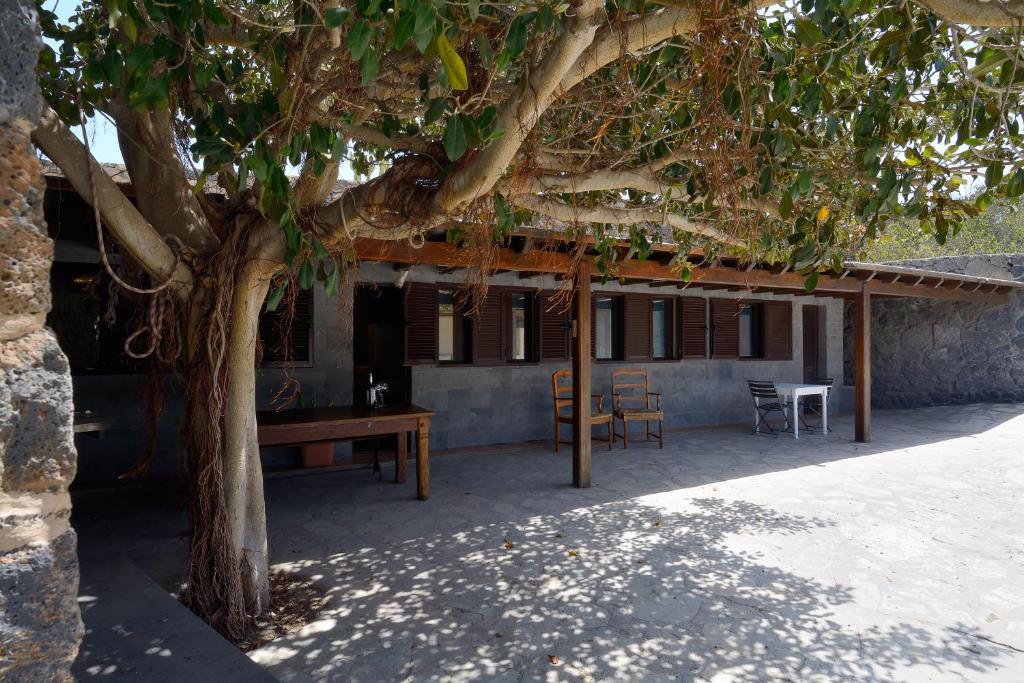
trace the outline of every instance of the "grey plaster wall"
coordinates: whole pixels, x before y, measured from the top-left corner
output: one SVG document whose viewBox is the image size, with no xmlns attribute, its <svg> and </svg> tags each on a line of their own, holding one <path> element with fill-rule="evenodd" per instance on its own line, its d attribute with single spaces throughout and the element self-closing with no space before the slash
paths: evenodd
<svg viewBox="0 0 1024 683">
<path fill-rule="evenodd" d="M 414 366 L 412 373 L 413 402 L 438 411 L 431 428 L 431 448 L 442 449 L 553 438 L 551 375 L 558 368 L 571 366 L 567 362 L 523 365 L 475 366 Z M 611 409 L 611 371 L 617 367 L 647 367 L 652 375 L 653 391 L 662 391 L 667 429 L 752 420 L 752 411 L 746 379 L 802 381 L 802 317 L 800 305 L 823 305 L 825 320 L 820 344 L 829 376 L 842 377 L 843 313 L 841 300 L 765 295 L 755 298 L 767 300 L 788 300 L 793 302 L 793 359 L 789 361 L 737 360 L 693 360 L 648 362 L 595 362 L 592 368 L 594 392 L 604 394 L 607 410 Z M 556 289 L 561 284 L 550 277 L 519 278 L 514 272 L 495 276 L 493 284 Z M 459 282 L 459 274 L 442 275 L 432 268 L 412 268 L 406 277 L 412 281 Z M 362 279 L 392 285 L 396 272 L 389 267 L 367 266 L 361 274 Z M 852 408 L 852 392 L 838 386 L 830 406 L 839 412 Z M 646 285 L 622 286 L 612 282 L 605 286 L 594 285 L 595 291 L 652 293 Z M 742 294 L 691 288 L 686 292 L 695 296 L 738 297 Z M 569 438 L 568 427 L 563 427 L 565 438 Z"/>
<path fill-rule="evenodd" d="M 920 300 L 875 300 L 872 305 L 872 404 L 878 408 L 903 407 L 995 401 L 1024 401 L 1024 297 L 1015 292 L 1006 305 Z M 1009 279 L 1024 280 L 1024 253 L 905 261 L 900 264 L 940 271 Z"/>
</svg>

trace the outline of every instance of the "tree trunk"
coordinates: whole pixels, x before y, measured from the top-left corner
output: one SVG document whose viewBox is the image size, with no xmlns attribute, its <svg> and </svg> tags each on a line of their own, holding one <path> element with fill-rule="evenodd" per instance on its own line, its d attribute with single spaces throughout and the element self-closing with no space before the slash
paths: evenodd
<svg viewBox="0 0 1024 683">
<path fill-rule="evenodd" d="M 268 290 L 269 275 L 259 261 L 251 261 L 245 265 L 235 285 L 227 350 L 227 376 L 224 415 L 225 440 L 223 457 L 226 516 L 231 552 L 239 563 L 246 604 L 258 615 L 268 608 L 270 596 L 266 520 L 260 455 L 257 440 L 255 410 L 255 360 L 259 313 Z"/>
<path fill-rule="evenodd" d="M 284 242 L 280 228 L 264 221 L 239 219 L 218 252 L 207 262 L 202 287 L 194 293 L 188 330 L 186 458 L 189 486 L 190 549 L 188 585 L 184 600 L 189 607 L 227 637 L 237 641 L 246 637 L 256 617 L 269 608 L 270 596 L 267 538 L 261 463 L 257 440 L 255 410 L 255 362 L 259 314 L 272 276 L 282 265 Z"/>
</svg>

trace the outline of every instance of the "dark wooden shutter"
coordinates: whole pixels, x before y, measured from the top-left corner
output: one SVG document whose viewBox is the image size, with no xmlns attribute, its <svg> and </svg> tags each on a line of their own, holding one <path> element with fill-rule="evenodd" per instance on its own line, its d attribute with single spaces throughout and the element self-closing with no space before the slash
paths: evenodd
<svg viewBox="0 0 1024 683">
<path fill-rule="evenodd" d="M 437 363 L 438 326 L 437 286 L 420 283 L 410 283 L 406 286 L 404 301 L 406 327 L 405 334 L 405 365 Z"/>
<path fill-rule="evenodd" d="M 548 291 L 540 293 L 539 300 L 540 361 L 565 361 L 569 359 L 569 335 L 570 318 L 568 309 L 563 309 L 564 301 L 557 298 L 557 293 Z"/>
<path fill-rule="evenodd" d="M 259 331 L 263 363 L 282 363 L 309 364 L 312 360 L 313 298 L 312 290 L 300 290 L 295 293 L 294 303 L 287 303 L 287 296 L 276 311 L 270 312 L 262 309 L 259 319 Z M 284 333 L 288 335 L 287 341 L 283 338 Z M 291 320 L 286 319 L 291 314 Z M 293 308 L 288 310 L 289 305 Z"/>
<path fill-rule="evenodd" d="M 771 301 L 764 303 L 764 358 L 770 360 L 792 360 L 792 303 L 785 301 Z"/>
<path fill-rule="evenodd" d="M 712 358 L 737 358 L 739 354 L 739 301 L 730 299 L 711 299 L 712 333 Z"/>
<path fill-rule="evenodd" d="M 597 295 L 592 292 L 590 301 L 591 311 L 590 313 L 591 319 L 590 355 L 592 359 L 596 359 L 596 336 L 597 332 L 596 325 L 596 303 Z"/>
<path fill-rule="evenodd" d="M 707 314 L 707 304 L 705 298 L 695 297 L 680 297 L 679 302 L 678 330 L 679 342 L 679 353 L 682 358 L 705 358 L 707 354 L 706 346 Z"/>
<path fill-rule="evenodd" d="M 652 326 L 651 297 L 644 295 L 628 294 L 623 297 L 624 342 L 624 359 L 629 360 L 647 360 L 651 358 L 651 330 Z"/>
<path fill-rule="evenodd" d="M 500 362 L 504 359 L 502 290 L 491 286 L 477 310 L 474 332 L 473 347 L 474 363 L 495 363 Z"/>
</svg>

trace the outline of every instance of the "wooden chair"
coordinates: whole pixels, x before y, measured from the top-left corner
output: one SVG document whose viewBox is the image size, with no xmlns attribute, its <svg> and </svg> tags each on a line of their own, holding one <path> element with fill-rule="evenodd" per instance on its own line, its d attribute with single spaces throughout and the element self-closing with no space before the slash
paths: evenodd
<svg viewBox="0 0 1024 683">
<path fill-rule="evenodd" d="M 554 417 L 554 431 L 555 451 L 558 452 L 561 443 L 571 444 L 573 441 L 562 441 L 560 437 L 560 424 L 573 424 L 572 403 L 572 370 L 562 369 L 553 373 L 552 382 Z M 607 440 L 609 451 L 613 445 L 613 432 L 612 415 L 603 412 L 603 396 L 599 394 L 592 394 L 592 399 L 596 399 L 596 411 L 591 414 L 591 425 L 607 424 L 608 432 Z M 568 414 L 562 411 L 568 407 Z"/>
<path fill-rule="evenodd" d="M 612 380 L 614 409 L 612 414 L 622 422 L 624 432 L 620 435 L 623 440 L 624 448 L 628 448 L 628 421 L 646 421 L 646 439 L 657 436 L 659 443 L 659 448 L 663 448 L 664 416 L 661 405 L 661 392 L 650 392 L 649 376 L 647 369 L 619 369 L 612 372 Z M 650 431 L 650 421 L 658 421 L 659 431 L 656 435 Z M 651 406 L 651 397 L 655 397 L 655 407 Z"/>
</svg>

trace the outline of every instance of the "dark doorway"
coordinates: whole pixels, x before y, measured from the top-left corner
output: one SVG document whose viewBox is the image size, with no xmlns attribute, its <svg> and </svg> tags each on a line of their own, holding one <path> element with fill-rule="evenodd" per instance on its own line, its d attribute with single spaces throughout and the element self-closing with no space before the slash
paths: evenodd
<svg viewBox="0 0 1024 683">
<path fill-rule="evenodd" d="M 353 314 L 353 358 L 354 362 L 353 401 L 356 406 L 365 406 L 367 402 L 367 391 L 371 374 L 375 383 L 385 383 L 388 387 L 384 400 L 389 406 L 411 402 L 411 377 L 410 368 L 404 365 L 404 345 L 405 325 L 402 290 L 393 286 L 356 286 Z M 375 439 L 367 442 L 355 442 L 354 447 L 355 453 L 365 453 L 381 446 L 390 451 L 392 444 L 378 444 Z"/>
<path fill-rule="evenodd" d="M 803 378 L 804 382 L 812 383 L 824 376 L 820 340 L 820 331 L 821 307 L 816 305 L 804 305 L 802 309 L 803 327 L 803 342 L 802 346 L 803 368 Z"/>
</svg>

